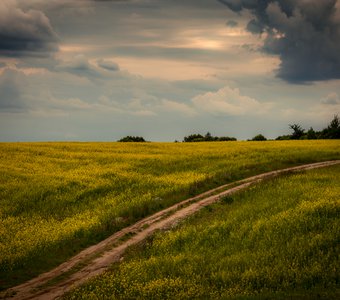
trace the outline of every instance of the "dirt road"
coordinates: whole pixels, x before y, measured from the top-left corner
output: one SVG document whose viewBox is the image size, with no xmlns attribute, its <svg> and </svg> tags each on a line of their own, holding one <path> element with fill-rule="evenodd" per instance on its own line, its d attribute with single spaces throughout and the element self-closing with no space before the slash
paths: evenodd
<svg viewBox="0 0 340 300">
<path fill-rule="evenodd" d="M 253 184 L 265 179 L 274 177 L 281 174 L 324 167 L 333 165 L 340 164 L 339 160 L 304 165 L 266 173 L 255 176 L 216 188 L 192 198 L 183 201 L 148 217 L 143 219 L 136 223 L 119 231 L 103 241 L 82 251 L 80 253 L 56 268 L 33 279 L 25 283 L 12 288 L 0 294 L 0 298 L 5 299 L 48 299 L 48 300 L 57 298 L 61 296 L 72 288 L 81 284 L 91 278 L 104 272 L 111 264 L 120 260 L 128 247 L 141 242 L 158 230 L 168 229 L 174 226 L 180 221 L 196 212 L 202 208 L 216 202 L 222 198 L 244 189 Z"/>
</svg>

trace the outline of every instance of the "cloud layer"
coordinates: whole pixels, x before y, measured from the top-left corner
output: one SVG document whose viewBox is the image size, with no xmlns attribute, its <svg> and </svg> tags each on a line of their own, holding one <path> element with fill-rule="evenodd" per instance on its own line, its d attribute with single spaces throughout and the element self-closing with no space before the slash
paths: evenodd
<svg viewBox="0 0 340 300">
<path fill-rule="evenodd" d="M 247 115 L 254 115 L 267 113 L 271 106 L 271 103 L 261 103 L 254 99 L 247 96 L 241 95 L 239 89 L 233 89 L 227 86 L 221 89 L 216 92 L 210 92 L 200 95 L 196 96 L 192 101 L 196 107 L 200 110 L 204 112 L 211 113 L 215 115 L 232 115 L 236 116 Z"/>
<path fill-rule="evenodd" d="M 327 0 L 266 1 L 242 0 L 222 1 L 233 10 L 227 9 L 217 1 L 205 0 L 114 0 L 110 1 L 74 0 L 0 0 L 0 117 L 0 141 L 27 140 L 114 140 L 126 135 L 143 135 L 147 140 L 170 141 L 192 133 L 209 131 L 215 135 L 228 135 L 240 138 L 249 138 L 259 133 L 269 137 L 285 134 L 289 129 L 287 124 L 298 122 L 304 127 L 323 128 L 334 114 L 340 113 L 340 80 L 323 80 L 337 77 L 338 63 L 338 2 Z M 292 84 L 288 82 L 303 83 L 316 80 L 313 84 Z M 284 79 L 275 78 L 275 71 L 279 68 L 277 75 Z"/>
<path fill-rule="evenodd" d="M 222 3 L 228 6 L 232 11 L 239 12 L 243 10 L 249 10 L 254 17 L 247 25 L 247 29 L 254 34 L 266 34 L 266 37 L 263 49 L 267 53 L 279 55 L 281 60 L 281 64 L 277 72 L 277 76 L 287 81 L 297 83 L 340 78 L 340 15 L 337 6 L 337 0 L 254 0 L 218 0 Z"/>
</svg>

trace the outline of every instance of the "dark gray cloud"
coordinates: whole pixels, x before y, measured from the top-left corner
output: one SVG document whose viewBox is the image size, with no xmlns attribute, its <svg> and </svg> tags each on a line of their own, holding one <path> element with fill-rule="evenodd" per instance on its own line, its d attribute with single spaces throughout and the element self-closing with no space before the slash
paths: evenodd
<svg viewBox="0 0 340 300">
<path fill-rule="evenodd" d="M 59 63 L 55 68 L 56 71 L 60 71 L 70 73 L 76 75 L 80 77 L 85 77 L 91 80 L 98 79 L 112 79 L 112 76 L 120 70 L 119 65 L 113 61 L 101 59 L 98 59 L 94 62 L 89 61 L 87 57 L 81 54 L 75 56 L 72 60 L 63 62 L 59 62 Z"/>
<path fill-rule="evenodd" d="M 238 24 L 239 23 L 234 20 L 228 20 L 226 23 L 227 26 L 232 28 L 237 27 Z"/>
<path fill-rule="evenodd" d="M 277 76 L 289 82 L 299 83 L 340 78 L 340 15 L 337 9 L 337 0 L 249 0 L 218 0 L 235 12 L 239 12 L 245 9 L 250 11 L 254 17 L 247 25 L 247 29 L 254 34 L 266 33 L 267 35 L 263 49 L 267 53 L 279 55 L 281 60 L 280 66 L 277 72 Z"/>
<path fill-rule="evenodd" d="M 74 74 L 78 76 L 90 78 L 96 78 L 101 77 L 101 75 L 97 68 L 92 64 L 91 64 L 85 56 L 80 54 L 74 57 L 73 60 L 65 62 L 60 63 L 56 68 L 57 71 L 62 71 Z"/>
<path fill-rule="evenodd" d="M 8 0 L 4 0 L 0 2 L 0 55 L 5 56 L 47 56 L 51 53 L 57 51 L 58 47 L 58 39 L 56 34 L 51 25 L 49 20 L 42 11 L 30 9 L 28 10 L 24 10 L 19 7 L 16 1 Z"/>
<path fill-rule="evenodd" d="M 109 71 L 119 71 L 120 69 L 118 64 L 114 62 L 102 59 L 100 59 L 97 61 L 97 65 L 102 68 Z"/>
</svg>

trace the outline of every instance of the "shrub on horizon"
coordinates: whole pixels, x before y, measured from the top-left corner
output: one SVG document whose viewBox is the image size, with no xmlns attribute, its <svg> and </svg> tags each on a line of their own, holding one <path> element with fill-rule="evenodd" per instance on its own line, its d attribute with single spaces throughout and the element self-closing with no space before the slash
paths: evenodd
<svg viewBox="0 0 340 300">
<path fill-rule="evenodd" d="M 135 136 L 127 136 L 123 138 L 122 137 L 119 141 L 118 139 L 118 142 L 146 142 L 144 138 L 143 137 Z"/>
<path fill-rule="evenodd" d="M 261 134 L 259 134 L 257 135 L 250 140 L 252 141 L 267 141 L 267 138 Z"/>
</svg>

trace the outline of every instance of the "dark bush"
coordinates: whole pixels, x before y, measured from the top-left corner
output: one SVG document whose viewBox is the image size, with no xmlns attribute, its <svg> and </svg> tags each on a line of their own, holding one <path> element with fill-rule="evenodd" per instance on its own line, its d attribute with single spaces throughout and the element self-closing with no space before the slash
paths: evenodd
<svg viewBox="0 0 340 300">
<path fill-rule="evenodd" d="M 205 140 L 203 136 L 200 134 L 194 134 L 184 137 L 184 140 L 182 141 L 187 142 L 201 142 Z"/>
<path fill-rule="evenodd" d="M 119 140 L 117 141 L 119 142 L 145 142 L 145 139 L 143 137 L 135 136 L 127 136 Z"/>
<path fill-rule="evenodd" d="M 250 140 L 252 141 L 265 141 L 268 139 L 266 137 L 261 134 L 259 134 L 257 135 Z"/>
<path fill-rule="evenodd" d="M 234 137 L 219 137 L 218 136 L 217 141 L 236 141 L 238 140 Z"/>
<path fill-rule="evenodd" d="M 194 134 L 184 137 L 183 143 L 184 142 L 199 142 L 218 141 L 236 141 L 237 139 L 233 137 L 216 137 L 212 136 L 209 132 L 204 136 L 200 134 Z"/>
</svg>

